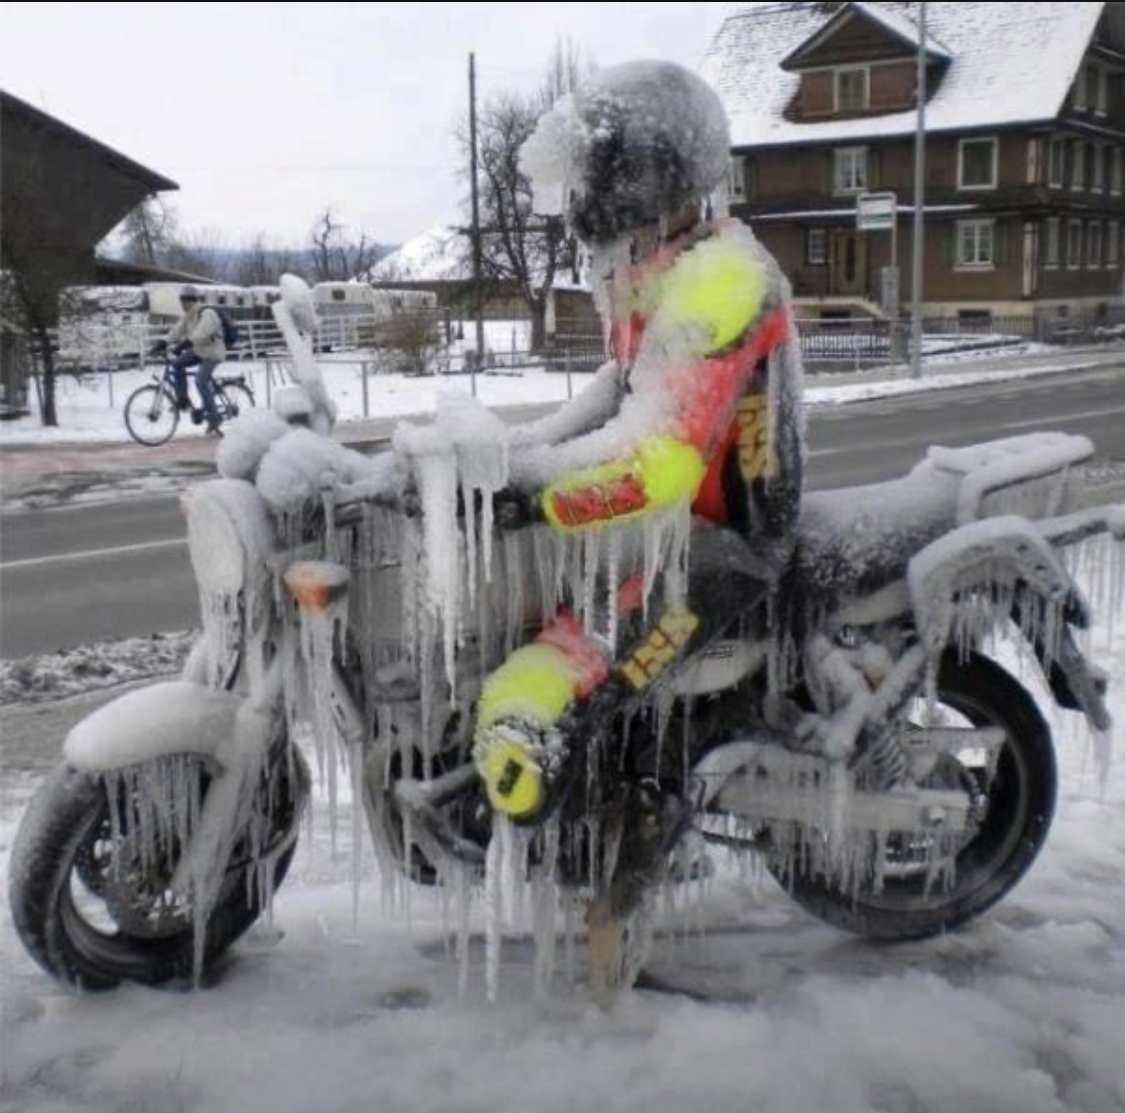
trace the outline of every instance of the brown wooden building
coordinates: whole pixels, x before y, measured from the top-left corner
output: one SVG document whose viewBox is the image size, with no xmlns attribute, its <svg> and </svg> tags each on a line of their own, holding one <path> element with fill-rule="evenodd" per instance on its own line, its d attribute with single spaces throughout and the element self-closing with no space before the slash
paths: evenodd
<svg viewBox="0 0 1125 1113">
<path fill-rule="evenodd" d="M 927 124 L 925 200 L 925 312 L 928 317 L 978 322 L 1015 317 L 1122 319 L 1125 206 L 1125 4 L 930 2 L 927 7 Z M 879 315 L 884 271 L 892 262 L 892 234 L 857 231 L 857 199 L 863 194 L 891 192 L 898 203 L 897 253 L 904 311 L 910 302 L 919 3 L 789 3 L 751 6 L 728 17 L 709 52 L 704 69 L 724 100 L 732 123 L 731 209 L 753 227 L 790 276 L 806 316 Z"/>
</svg>

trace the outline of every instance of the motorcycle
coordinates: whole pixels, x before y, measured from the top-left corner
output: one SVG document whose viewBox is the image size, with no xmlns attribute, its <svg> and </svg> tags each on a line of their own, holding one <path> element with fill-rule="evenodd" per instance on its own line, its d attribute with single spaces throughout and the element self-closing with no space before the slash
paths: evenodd
<svg viewBox="0 0 1125 1113">
<path fill-rule="evenodd" d="M 62 982 L 85 989 L 201 977 L 268 908 L 292 861 L 313 782 L 305 752 L 313 752 L 333 810 L 344 775 L 383 866 L 412 882 L 482 892 L 491 909 L 507 881 L 537 879 L 536 939 L 550 948 L 559 898 L 584 903 L 594 991 L 626 986 L 641 968 L 658 890 L 705 872 L 709 845 L 759 856 L 798 904 L 835 927 L 877 940 L 915 940 L 957 928 L 1001 900 L 1028 870 L 1048 836 L 1056 790 L 1054 740 L 1035 700 L 989 649 L 997 632 L 1012 632 L 1039 664 L 1059 707 L 1082 712 L 1096 732 L 1107 734 L 1106 677 L 1085 658 L 1079 636 L 1092 617 L 1067 555 L 1125 539 L 1125 506 L 1076 509 L 1078 466 L 1093 453 L 1086 438 L 1048 433 L 951 450 L 935 449 L 905 478 L 875 486 L 805 496 L 794 545 L 780 571 L 764 572 L 759 556 L 729 530 L 693 530 L 685 512 L 650 521 L 639 534 L 558 538 L 540 526 L 502 531 L 504 464 L 470 410 L 395 440 L 417 483 L 393 499 L 357 482 L 321 484 L 298 513 L 277 514 L 250 478 L 224 478 L 197 485 L 183 498 L 204 630 L 180 678 L 126 694 L 79 723 L 22 821 L 12 854 L 10 900 L 16 927 L 32 958 Z M 527 822 L 494 813 L 472 756 L 473 721 L 482 682 L 495 665 L 564 607 L 570 620 L 624 648 L 613 698 L 596 695 L 573 709 L 543 759 L 548 802 Z M 311 299 L 290 279 L 274 312 L 290 350 L 296 387 L 277 403 L 295 453 L 333 454 L 330 403 L 311 354 Z M 688 547 L 718 590 L 704 640 L 694 597 L 669 589 Z M 648 622 L 629 625 L 616 604 L 618 583 L 639 582 Z M 740 608 L 738 583 L 767 575 L 777 590 Z M 1125 582 L 1119 567 L 1107 603 L 1119 607 Z M 506 790 L 520 791 L 518 762 Z"/>
</svg>

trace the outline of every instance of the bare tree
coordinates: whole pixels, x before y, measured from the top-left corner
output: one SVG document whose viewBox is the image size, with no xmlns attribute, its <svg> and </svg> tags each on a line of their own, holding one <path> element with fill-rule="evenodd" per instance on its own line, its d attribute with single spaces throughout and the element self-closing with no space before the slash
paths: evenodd
<svg viewBox="0 0 1125 1113">
<path fill-rule="evenodd" d="M 252 236 L 235 255 L 232 277 L 235 283 L 242 286 L 262 286 L 276 284 L 280 272 L 277 268 L 279 252 L 270 248 L 263 233 L 259 232 Z"/>
<path fill-rule="evenodd" d="M 173 269 L 223 282 L 230 279 L 231 251 L 224 243 L 223 235 L 215 229 L 207 228 L 173 241 L 166 256 L 166 265 Z"/>
<path fill-rule="evenodd" d="M 317 281 L 324 282 L 338 280 L 339 256 L 339 244 L 343 225 L 334 220 L 331 207 L 327 207 L 317 218 L 310 235 L 313 268 Z"/>
<path fill-rule="evenodd" d="M 0 265 L 0 315 L 26 332 L 31 342 L 31 350 L 40 370 L 39 389 L 40 413 L 43 426 L 58 426 L 55 392 L 57 374 L 52 329 L 57 325 L 59 296 L 72 271 L 71 264 L 48 251 L 40 250 L 18 242 L 18 237 L 7 228 L 3 245 L 3 259 Z"/>
<path fill-rule="evenodd" d="M 363 277 L 386 251 L 384 246 L 370 240 L 364 232 L 357 241 L 349 241 L 345 236 L 345 225 L 336 219 L 331 207 L 326 207 L 317 218 L 310 235 L 312 268 L 316 281 L 347 281 Z"/>
<path fill-rule="evenodd" d="M 178 220 L 175 210 L 158 195 L 152 195 L 129 213 L 119 227 L 119 233 L 123 242 L 122 257 L 127 262 L 155 266 L 164 264 L 172 251 L 176 240 Z"/>
<path fill-rule="evenodd" d="M 559 98 L 577 88 L 584 71 L 577 49 L 567 41 L 557 42 L 542 86 L 530 96 L 511 93 L 499 95 L 485 104 L 478 119 L 478 161 L 480 177 L 481 247 L 484 282 L 513 286 L 527 307 L 531 321 L 531 344 L 534 351 L 543 347 L 546 337 L 546 313 L 550 294 L 560 270 L 574 271 L 576 248 L 559 217 L 534 214 L 531 185 L 519 167 L 520 148 L 533 132 L 539 116 Z M 461 128 L 460 139 L 468 161 L 468 128 Z M 471 237 L 466 250 L 471 251 Z"/>
</svg>

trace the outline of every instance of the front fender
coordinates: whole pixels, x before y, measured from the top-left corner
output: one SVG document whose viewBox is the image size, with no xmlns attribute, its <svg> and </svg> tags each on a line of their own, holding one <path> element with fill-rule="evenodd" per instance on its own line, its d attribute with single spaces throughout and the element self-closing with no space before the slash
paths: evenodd
<svg viewBox="0 0 1125 1113">
<path fill-rule="evenodd" d="M 235 730 L 237 715 L 244 702 L 240 696 L 184 680 L 156 684 L 131 692 L 102 707 L 76 725 L 65 739 L 63 754 L 69 764 L 92 773 L 102 773 L 158 758 L 181 754 L 195 754 L 215 760 L 228 749 Z"/>
</svg>

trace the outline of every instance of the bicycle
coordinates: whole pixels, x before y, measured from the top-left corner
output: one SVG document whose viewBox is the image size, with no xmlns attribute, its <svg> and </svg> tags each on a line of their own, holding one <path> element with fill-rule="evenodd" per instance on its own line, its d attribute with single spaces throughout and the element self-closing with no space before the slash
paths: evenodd
<svg viewBox="0 0 1125 1113">
<path fill-rule="evenodd" d="M 177 402 L 171 361 L 165 353 L 163 373 L 154 377 L 154 381 L 139 388 L 130 395 L 124 406 L 124 420 L 130 435 L 140 444 L 153 447 L 166 443 L 174 435 L 179 423 L 181 411 Z M 217 375 L 212 378 L 215 411 L 218 416 L 220 425 L 255 405 L 254 395 L 244 375 L 221 377 Z M 188 374 L 195 378 L 196 372 L 188 368 Z"/>
</svg>

